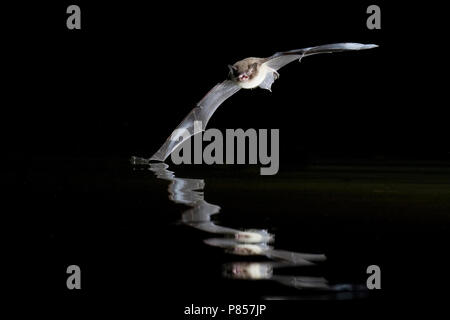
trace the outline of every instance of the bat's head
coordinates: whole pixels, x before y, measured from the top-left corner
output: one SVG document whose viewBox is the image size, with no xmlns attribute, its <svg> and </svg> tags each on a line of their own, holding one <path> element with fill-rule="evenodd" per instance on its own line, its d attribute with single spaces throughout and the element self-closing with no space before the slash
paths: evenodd
<svg viewBox="0 0 450 320">
<path fill-rule="evenodd" d="M 258 70 L 258 64 L 257 62 L 247 61 L 247 59 L 246 59 L 233 64 L 235 65 L 230 65 L 228 66 L 230 71 L 229 75 L 231 80 L 233 80 L 239 82 L 245 82 L 251 80 L 257 74 Z"/>
</svg>

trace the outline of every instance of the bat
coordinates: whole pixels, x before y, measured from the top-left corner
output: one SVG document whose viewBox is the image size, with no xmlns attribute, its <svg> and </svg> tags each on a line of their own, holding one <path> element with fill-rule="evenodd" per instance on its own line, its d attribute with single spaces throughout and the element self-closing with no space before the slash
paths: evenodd
<svg viewBox="0 0 450 320">
<path fill-rule="evenodd" d="M 213 87 L 175 129 L 169 137 L 156 153 L 147 160 L 163 161 L 183 142 L 190 137 L 200 132 L 205 130 L 208 122 L 214 113 L 221 104 L 241 89 L 251 89 L 259 87 L 271 91 L 271 87 L 274 81 L 279 78 L 278 70 L 284 66 L 296 60 L 301 61 L 303 57 L 317 54 L 371 49 L 378 46 L 374 44 L 346 43 L 336 43 L 276 53 L 270 57 L 264 58 L 256 58 L 252 57 L 241 60 L 232 65 L 229 65 L 229 78 Z M 201 122 L 200 128 L 194 125 L 195 122 Z"/>
</svg>

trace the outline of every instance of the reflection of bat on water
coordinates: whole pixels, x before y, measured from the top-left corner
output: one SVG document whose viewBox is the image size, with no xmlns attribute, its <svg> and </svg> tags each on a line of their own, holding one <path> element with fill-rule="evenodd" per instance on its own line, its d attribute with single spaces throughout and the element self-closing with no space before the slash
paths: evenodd
<svg viewBox="0 0 450 320">
<path fill-rule="evenodd" d="M 234 279 L 255 280 L 269 280 L 276 281 L 282 284 L 300 289 L 316 289 L 326 290 L 330 288 L 326 279 L 322 277 L 301 276 L 283 275 L 275 275 L 273 270 L 283 266 L 282 264 L 278 266 L 276 264 L 269 262 L 235 262 L 230 264 L 224 265 L 223 274 L 227 277 Z M 291 266 L 296 264 L 288 264 L 285 266 Z"/>
<path fill-rule="evenodd" d="M 295 265 L 312 265 L 318 262 L 322 262 L 326 260 L 326 256 L 323 254 L 315 254 L 301 253 L 283 250 L 277 250 L 265 243 L 241 243 L 238 241 L 232 239 L 214 238 L 203 240 L 207 245 L 218 247 L 225 248 L 228 253 L 246 256 L 265 256 L 270 259 L 288 262 Z"/>
<path fill-rule="evenodd" d="M 244 243 L 268 243 L 273 241 L 274 236 L 265 230 L 258 230 L 254 229 L 242 230 L 221 226 L 212 221 L 211 216 L 221 211 L 219 206 L 209 203 L 204 200 L 203 190 L 205 183 L 203 179 L 199 179 L 177 178 L 172 171 L 167 170 L 168 165 L 164 163 L 150 163 L 149 168 L 160 179 L 167 180 L 171 182 L 168 188 L 169 194 L 169 199 L 176 203 L 180 203 L 192 207 L 192 208 L 184 212 L 182 216 L 182 220 L 185 224 L 204 231 L 217 234 L 221 234 L 233 237 L 237 242 Z M 131 162 L 136 163 L 145 164 L 149 161 L 145 159 L 133 157 Z"/>
<path fill-rule="evenodd" d="M 279 76 L 278 70 L 287 64 L 296 60 L 300 61 L 303 57 L 316 54 L 356 50 L 363 50 L 378 47 L 373 44 L 345 43 L 337 43 L 288 51 L 284 52 L 279 52 L 267 58 L 247 58 L 237 62 L 233 66 L 229 65 L 230 73 L 228 79 L 212 88 L 208 93 L 185 118 L 161 147 L 149 160 L 163 161 L 186 139 L 191 136 L 204 130 L 209 120 L 218 107 L 227 99 L 240 90 L 241 88 L 248 89 L 259 87 L 263 89 L 271 90 L 271 85 Z M 199 122 L 200 127 L 194 127 L 194 122 Z"/>
<path fill-rule="evenodd" d="M 281 274 L 276 274 L 276 269 L 297 266 L 297 264 L 286 261 L 284 262 L 232 262 L 223 266 L 223 275 L 228 278 L 244 280 L 268 280 L 275 281 L 283 285 L 303 290 L 314 291 L 318 291 L 323 294 L 328 292 L 329 296 L 323 296 L 327 299 L 352 299 L 358 297 L 364 297 L 367 292 L 367 287 L 361 284 L 343 283 L 336 283 L 330 284 L 325 277 L 317 276 L 312 276 L 292 275 L 286 274 L 290 272 L 285 271 Z M 343 293 L 349 293 L 349 295 L 339 295 L 333 296 L 333 294 L 340 294 Z M 322 297 L 312 295 L 312 298 Z"/>
</svg>

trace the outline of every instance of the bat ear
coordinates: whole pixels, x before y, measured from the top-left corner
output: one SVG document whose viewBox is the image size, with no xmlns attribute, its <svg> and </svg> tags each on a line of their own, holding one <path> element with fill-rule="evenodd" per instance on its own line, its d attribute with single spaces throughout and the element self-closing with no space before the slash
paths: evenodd
<svg viewBox="0 0 450 320">
<path fill-rule="evenodd" d="M 231 76 L 235 74 L 235 71 L 237 71 L 236 67 L 232 66 L 233 65 L 228 65 L 229 71 L 229 75 Z"/>
</svg>

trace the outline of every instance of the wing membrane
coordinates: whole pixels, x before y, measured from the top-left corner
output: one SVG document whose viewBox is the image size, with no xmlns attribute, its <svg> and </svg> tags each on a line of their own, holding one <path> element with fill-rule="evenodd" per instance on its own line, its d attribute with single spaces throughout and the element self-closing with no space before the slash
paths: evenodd
<svg viewBox="0 0 450 320">
<path fill-rule="evenodd" d="M 296 60 L 301 60 L 303 57 L 316 54 L 359 50 L 364 50 L 374 48 L 378 45 L 371 44 L 349 43 L 336 43 L 334 44 L 330 44 L 312 47 L 281 52 L 276 53 L 267 59 L 267 60 L 264 64 L 273 69 L 277 70 L 290 63 Z"/>
<path fill-rule="evenodd" d="M 149 160 L 163 161 L 179 146 L 190 137 L 204 130 L 212 115 L 223 102 L 237 92 L 240 88 L 236 83 L 230 80 L 226 80 L 212 88 L 190 113 L 185 118 L 176 128 L 161 147 Z M 194 125 L 196 121 L 201 122 L 201 127 L 195 127 Z"/>
</svg>

